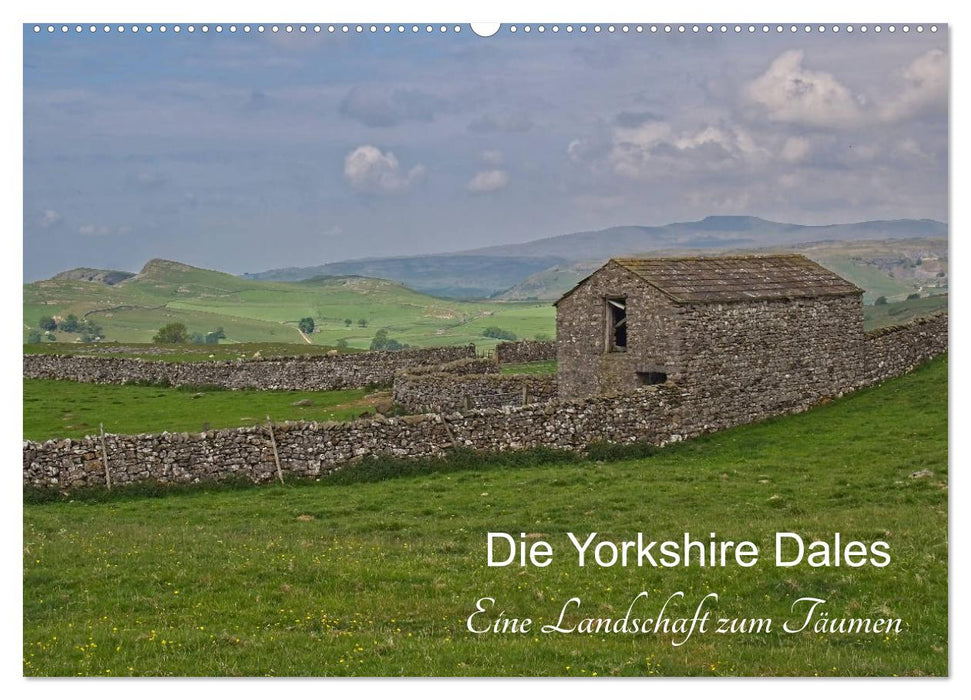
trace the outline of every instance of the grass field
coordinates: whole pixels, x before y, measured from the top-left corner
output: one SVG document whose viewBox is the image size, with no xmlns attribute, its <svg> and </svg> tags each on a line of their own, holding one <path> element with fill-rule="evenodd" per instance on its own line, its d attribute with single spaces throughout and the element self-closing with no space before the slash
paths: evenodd
<svg viewBox="0 0 971 700">
<path fill-rule="evenodd" d="M 102 325 L 106 340 L 128 343 L 148 343 L 161 326 L 175 322 L 185 323 L 189 331 L 203 334 L 222 326 L 228 343 L 278 343 L 334 345 L 341 339 L 353 348 L 367 349 L 376 331 L 383 328 L 398 342 L 419 346 L 475 343 L 484 348 L 492 348 L 498 341 L 481 335 L 488 326 L 497 326 L 525 339 L 554 333 L 554 312 L 550 303 L 486 301 L 476 302 L 442 299 L 422 294 L 393 281 L 359 277 L 330 277 L 297 282 L 276 282 L 252 280 L 169 261 L 150 261 L 139 275 L 114 285 L 70 279 L 51 279 L 24 285 L 24 337 L 38 326 L 40 317 L 75 315 Z M 296 326 L 304 316 L 315 319 L 316 331 L 304 338 Z M 77 334 L 56 331 L 56 341 L 73 342 Z"/>
<path fill-rule="evenodd" d="M 189 492 L 158 498 L 119 496 L 109 501 L 78 501 L 24 506 L 24 673 L 28 675 L 860 675 L 943 675 L 948 672 L 947 581 L 947 364 L 942 358 L 909 375 L 799 415 L 746 426 L 666 448 L 651 457 L 618 461 L 543 461 L 510 456 L 440 471 L 367 483 L 327 481 L 311 485 Z M 641 613 L 654 615 L 667 595 L 684 590 L 688 602 L 674 614 L 691 616 L 696 601 L 711 591 L 721 596 L 712 614 L 789 620 L 792 602 L 803 595 L 824 598 L 833 617 L 898 617 L 904 621 L 900 635 L 696 634 L 680 647 L 671 645 L 680 635 L 472 635 L 465 627 L 477 599 L 490 595 L 507 615 L 552 624 L 571 595 L 583 599 L 583 615 L 620 617 L 640 590 L 650 595 Z M 595 532 L 608 539 L 678 539 L 684 533 L 755 542 L 766 555 L 752 568 L 578 568 L 564 534 Z M 772 536 L 781 530 L 817 539 L 887 540 L 892 562 L 885 568 L 776 568 L 771 562 Z M 548 568 L 487 568 L 485 541 L 487 531 L 523 532 L 552 542 L 556 555 Z M 343 471 L 343 481 L 370 473 L 367 464 Z M 909 477 L 925 468 L 931 477 Z"/>
<path fill-rule="evenodd" d="M 208 429 L 246 426 L 264 422 L 268 414 L 275 421 L 298 420 L 317 421 L 350 419 L 373 412 L 377 403 L 391 404 L 388 392 L 369 392 L 363 389 L 309 392 L 243 390 L 231 391 L 202 387 L 170 388 L 143 386 L 82 384 L 70 381 L 23 379 L 24 413 L 23 435 L 25 439 L 40 440 L 98 434 L 100 422 L 104 424 L 106 432 L 122 434 L 157 432 L 198 432 Z M 312 404 L 298 406 L 294 403 L 310 400 Z"/>
<path fill-rule="evenodd" d="M 500 372 L 503 374 L 528 374 L 555 375 L 557 370 L 557 365 L 556 360 L 548 360 L 546 361 L 538 361 L 526 363 L 500 365 Z"/>
<path fill-rule="evenodd" d="M 905 323 L 919 317 L 931 315 L 948 309 L 948 294 L 894 302 L 887 304 L 864 306 L 864 322 L 867 329 L 872 329 Z"/>
</svg>

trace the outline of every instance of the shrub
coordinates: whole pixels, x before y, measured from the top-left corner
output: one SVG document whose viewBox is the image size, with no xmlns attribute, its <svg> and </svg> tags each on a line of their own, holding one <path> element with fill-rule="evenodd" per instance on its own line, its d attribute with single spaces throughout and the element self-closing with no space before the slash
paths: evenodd
<svg viewBox="0 0 971 700">
<path fill-rule="evenodd" d="M 39 330 L 32 330 L 28 332 L 26 342 L 29 344 L 34 344 L 42 342 L 42 336 Z"/>
<path fill-rule="evenodd" d="M 502 340 L 513 341 L 517 340 L 516 334 L 495 326 L 484 329 L 483 334 L 484 337 Z"/>
<path fill-rule="evenodd" d="M 907 300 L 921 299 L 920 298 L 920 294 L 915 292 L 916 293 L 912 293 L 907 296 Z"/>
<path fill-rule="evenodd" d="M 876 305 L 886 305 L 888 302 L 886 296 L 881 296 L 876 299 L 875 304 Z"/>
</svg>

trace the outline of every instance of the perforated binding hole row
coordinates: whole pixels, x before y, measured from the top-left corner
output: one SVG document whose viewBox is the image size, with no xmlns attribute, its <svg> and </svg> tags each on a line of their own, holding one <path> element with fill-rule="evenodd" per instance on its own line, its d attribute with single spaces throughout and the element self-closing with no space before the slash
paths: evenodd
<svg viewBox="0 0 971 700">
<path fill-rule="evenodd" d="M 884 33 L 908 33 L 938 32 L 938 25 L 879 25 L 729 25 L 653 25 L 607 24 L 497 25 L 471 25 L 472 33 L 487 37 L 503 31 L 510 34 L 560 34 L 625 34 L 662 33 L 669 34 L 734 33 L 738 34 L 803 33 Z M 462 25 L 393 25 L 389 24 L 295 25 L 206 25 L 102 25 L 35 25 L 31 27 L 34 34 L 65 34 L 128 33 L 175 33 L 230 34 L 270 33 L 305 34 L 338 33 L 433 34 L 462 33 Z"/>
</svg>

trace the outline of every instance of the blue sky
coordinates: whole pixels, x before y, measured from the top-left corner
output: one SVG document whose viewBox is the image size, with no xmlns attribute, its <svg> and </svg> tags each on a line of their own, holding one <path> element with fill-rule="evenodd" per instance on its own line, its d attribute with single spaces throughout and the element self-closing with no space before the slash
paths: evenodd
<svg viewBox="0 0 971 700">
<path fill-rule="evenodd" d="M 624 224 L 660 224 L 718 214 L 748 214 L 797 223 L 826 223 L 902 217 L 947 219 L 947 109 L 949 62 L 947 33 L 779 34 L 519 33 L 482 38 L 470 33 L 272 35 L 268 33 L 36 34 L 24 27 L 24 276 L 29 282 L 78 265 L 136 270 L 149 258 L 162 257 L 236 273 L 362 257 L 452 251 Z"/>
</svg>

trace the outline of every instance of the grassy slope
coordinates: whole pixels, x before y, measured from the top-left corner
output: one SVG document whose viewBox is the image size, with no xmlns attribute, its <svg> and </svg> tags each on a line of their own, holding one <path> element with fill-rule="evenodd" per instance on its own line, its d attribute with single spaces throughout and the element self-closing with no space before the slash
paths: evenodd
<svg viewBox="0 0 971 700">
<path fill-rule="evenodd" d="M 343 338 L 353 347 L 366 348 L 378 328 L 388 328 L 391 336 L 412 346 L 475 343 L 489 348 L 497 342 L 480 336 L 486 326 L 497 325 L 524 337 L 553 333 L 554 319 L 552 307 L 544 303 L 464 302 L 439 299 L 415 292 L 395 282 L 366 278 L 329 278 L 296 283 L 257 281 L 164 261 L 154 261 L 136 277 L 113 286 L 74 280 L 50 280 L 24 285 L 24 323 L 34 328 L 41 316 L 74 314 L 91 318 L 103 326 L 108 339 L 123 342 L 148 342 L 161 325 L 173 322 L 185 322 L 190 331 L 203 333 L 222 325 L 230 342 L 305 342 L 296 328 L 299 319 L 308 316 L 315 318 L 319 331 L 310 337 L 315 344 L 332 345 Z M 59 333 L 59 340 L 74 340 L 71 334 Z M 368 322 L 364 329 L 357 324 L 361 318 Z M 345 319 L 353 320 L 349 328 Z"/>
<path fill-rule="evenodd" d="M 905 377 L 802 414 L 727 431 L 678 445 L 645 460 L 441 473 L 374 483 L 198 492 L 163 498 L 24 506 L 24 673 L 29 674 L 255 674 L 770 675 L 947 674 L 947 368 L 940 359 Z M 697 635 L 677 649 L 666 636 L 511 635 L 475 637 L 465 630 L 465 619 L 480 596 L 493 596 L 509 616 L 533 616 L 539 625 L 552 622 L 565 599 L 580 595 L 588 615 L 622 615 L 632 597 L 643 589 L 655 598 L 645 609 L 656 611 L 659 598 L 682 589 L 693 602 L 711 590 L 722 595 L 714 614 L 788 618 L 790 604 L 801 595 L 826 598 L 834 616 L 901 617 L 906 624 L 900 636 Z M 595 531 L 619 540 L 643 531 L 652 539 L 676 538 L 684 532 L 755 541 L 768 558 L 751 568 L 699 569 L 577 568 L 564 534 Z M 889 541 L 893 562 L 886 568 L 775 569 L 770 559 L 772 532 Z M 558 552 L 548 569 L 486 568 L 485 532 L 541 533 Z M 927 468 L 931 478 L 911 479 L 909 473 Z"/>
<path fill-rule="evenodd" d="M 931 315 L 938 312 L 948 310 L 948 295 L 936 295 L 918 299 L 893 302 L 883 305 L 865 306 L 864 311 L 864 322 L 867 329 L 872 329 L 905 323 L 918 317 Z"/>
<path fill-rule="evenodd" d="M 202 431 L 207 423 L 211 429 L 244 426 L 264 422 L 267 414 L 275 421 L 294 420 L 322 421 L 350 419 L 373 410 L 374 403 L 381 396 L 362 390 L 307 392 L 244 390 L 239 391 L 133 386 L 93 385 L 65 381 L 24 379 L 24 439 L 41 440 L 98 434 L 99 423 L 103 423 L 107 432 L 123 434 L 150 432 Z M 311 406 L 294 406 L 294 401 L 312 400 Z"/>
</svg>

